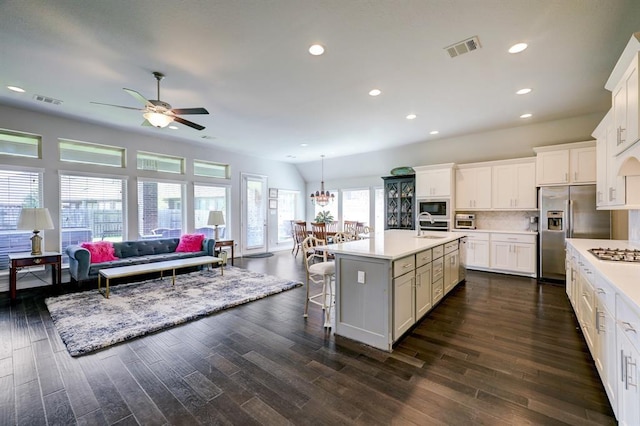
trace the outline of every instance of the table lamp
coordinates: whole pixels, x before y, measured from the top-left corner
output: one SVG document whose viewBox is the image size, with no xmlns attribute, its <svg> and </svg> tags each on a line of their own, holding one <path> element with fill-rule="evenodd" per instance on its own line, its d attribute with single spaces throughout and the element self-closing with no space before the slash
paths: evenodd
<svg viewBox="0 0 640 426">
<path fill-rule="evenodd" d="M 53 223 L 47 208 L 22 208 L 17 225 L 17 229 L 22 230 L 33 230 L 34 235 L 31 237 L 32 245 L 31 255 L 42 255 L 41 245 L 42 247 L 42 238 L 38 235 L 41 230 L 50 229 L 54 229 Z"/>
<path fill-rule="evenodd" d="M 215 241 L 219 240 L 219 231 L 218 226 L 220 225 L 224 225 L 225 223 L 223 213 L 222 211 L 210 211 L 207 224 L 211 226 L 215 226 L 214 237 Z"/>
</svg>

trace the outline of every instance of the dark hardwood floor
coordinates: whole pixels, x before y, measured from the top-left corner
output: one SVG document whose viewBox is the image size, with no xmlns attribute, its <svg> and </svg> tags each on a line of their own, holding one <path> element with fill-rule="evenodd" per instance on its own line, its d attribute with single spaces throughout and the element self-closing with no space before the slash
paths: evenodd
<svg viewBox="0 0 640 426">
<path fill-rule="evenodd" d="M 304 286 L 76 359 L 69 356 L 56 331 L 43 301 L 51 288 L 19 291 L 19 303 L 11 306 L 7 293 L 0 294 L 0 425 L 85 425 L 306 424 L 408 424 L 427 425 L 616 424 L 610 406 L 562 286 L 538 283 L 531 279 L 470 271 L 466 281 L 455 289 L 389 354 L 325 332 L 320 308 L 312 306 L 308 320 L 303 319 Z M 237 259 L 235 265 L 289 279 L 305 280 L 302 262 L 287 251 L 265 259 Z M 65 283 L 66 292 L 74 287 Z"/>
</svg>

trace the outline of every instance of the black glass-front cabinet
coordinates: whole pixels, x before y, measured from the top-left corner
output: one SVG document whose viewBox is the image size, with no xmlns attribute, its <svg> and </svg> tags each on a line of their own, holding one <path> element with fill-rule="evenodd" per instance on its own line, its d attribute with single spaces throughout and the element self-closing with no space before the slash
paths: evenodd
<svg viewBox="0 0 640 426">
<path fill-rule="evenodd" d="M 385 230 L 390 229 L 414 229 L 415 215 L 414 217 L 415 203 L 415 175 L 409 176 L 395 176 L 383 177 L 384 183 L 384 203 Z"/>
</svg>

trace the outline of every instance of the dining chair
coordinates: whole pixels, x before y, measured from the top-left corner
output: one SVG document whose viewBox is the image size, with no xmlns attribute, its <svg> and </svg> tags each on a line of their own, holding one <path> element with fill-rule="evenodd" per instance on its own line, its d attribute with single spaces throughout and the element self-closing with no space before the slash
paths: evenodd
<svg viewBox="0 0 640 426">
<path fill-rule="evenodd" d="M 335 262 L 327 260 L 327 252 L 323 250 L 318 250 L 318 247 L 326 245 L 326 241 L 316 238 L 312 235 L 303 240 L 302 247 L 304 256 L 306 272 L 306 295 L 304 313 L 304 317 L 308 318 L 308 309 L 309 303 L 313 303 L 322 307 L 324 316 L 324 328 L 331 328 L 331 309 L 335 302 L 333 294 L 333 284 L 335 277 Z M 315 294 L 311 294 L 310 286 L 313 284 L 321 285 L 321 291 Z"/>
<path fill-rule="evenodd" d="M 349 233 L 355 235 L 357 235 L 357 228 L 358 222 L 356 221 L 351 221 L 345 220 L 343 226 L 343 232 Z"/>
<path fill-rule="evenodd" d="M 305 238 L 308 236 L 306 224 L 306 221 L 294 221 L 293 227 L 294 231 L 295 254 L 295 258 L 297 255 Z"/>
<path fill-rule="evenodd" d="M 328 241 L 326 223 L 322 222 L 312 222 L 311 225 L 312 235 L 317 238 L 326 242 Z"/>
<path fill-rule="evenodd" d="M 333 237 L 333 242 L 337 244 L 355 240 L 355 235 L 345 232 L 336 232 L 334 236 Z"/>
</svg>

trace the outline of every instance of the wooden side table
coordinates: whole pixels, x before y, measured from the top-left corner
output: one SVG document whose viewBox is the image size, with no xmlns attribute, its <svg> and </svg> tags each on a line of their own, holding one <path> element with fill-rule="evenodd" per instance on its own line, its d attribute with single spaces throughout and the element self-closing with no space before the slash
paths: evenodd
<svg viewBox="0 0 640 426">
<path fill-rule="evenodd" d="M 61 253 L 57 252 L 44 252 L 40 255 L 33 255 L 29 252 L 23 252 L 21 253 L 9 253 L 8 256 L 10 260 L 10 298 L 12 302 L 16 299 L 16 293 L 17 273 L 18 269 L 29 267 L 45 265 L 51 265 L 52 273 L 52 281 L 53 285 L 61 284 Z"/>
<path fill-rule="evenodd" d="M 215 241 L 215 249 L 219 248 L 222 250 L 223 248 L 230 247 L 231 255 L 231 263 L 233 267 L 234 265 L 234 240 L 219 240 Z"/>
</svg>

